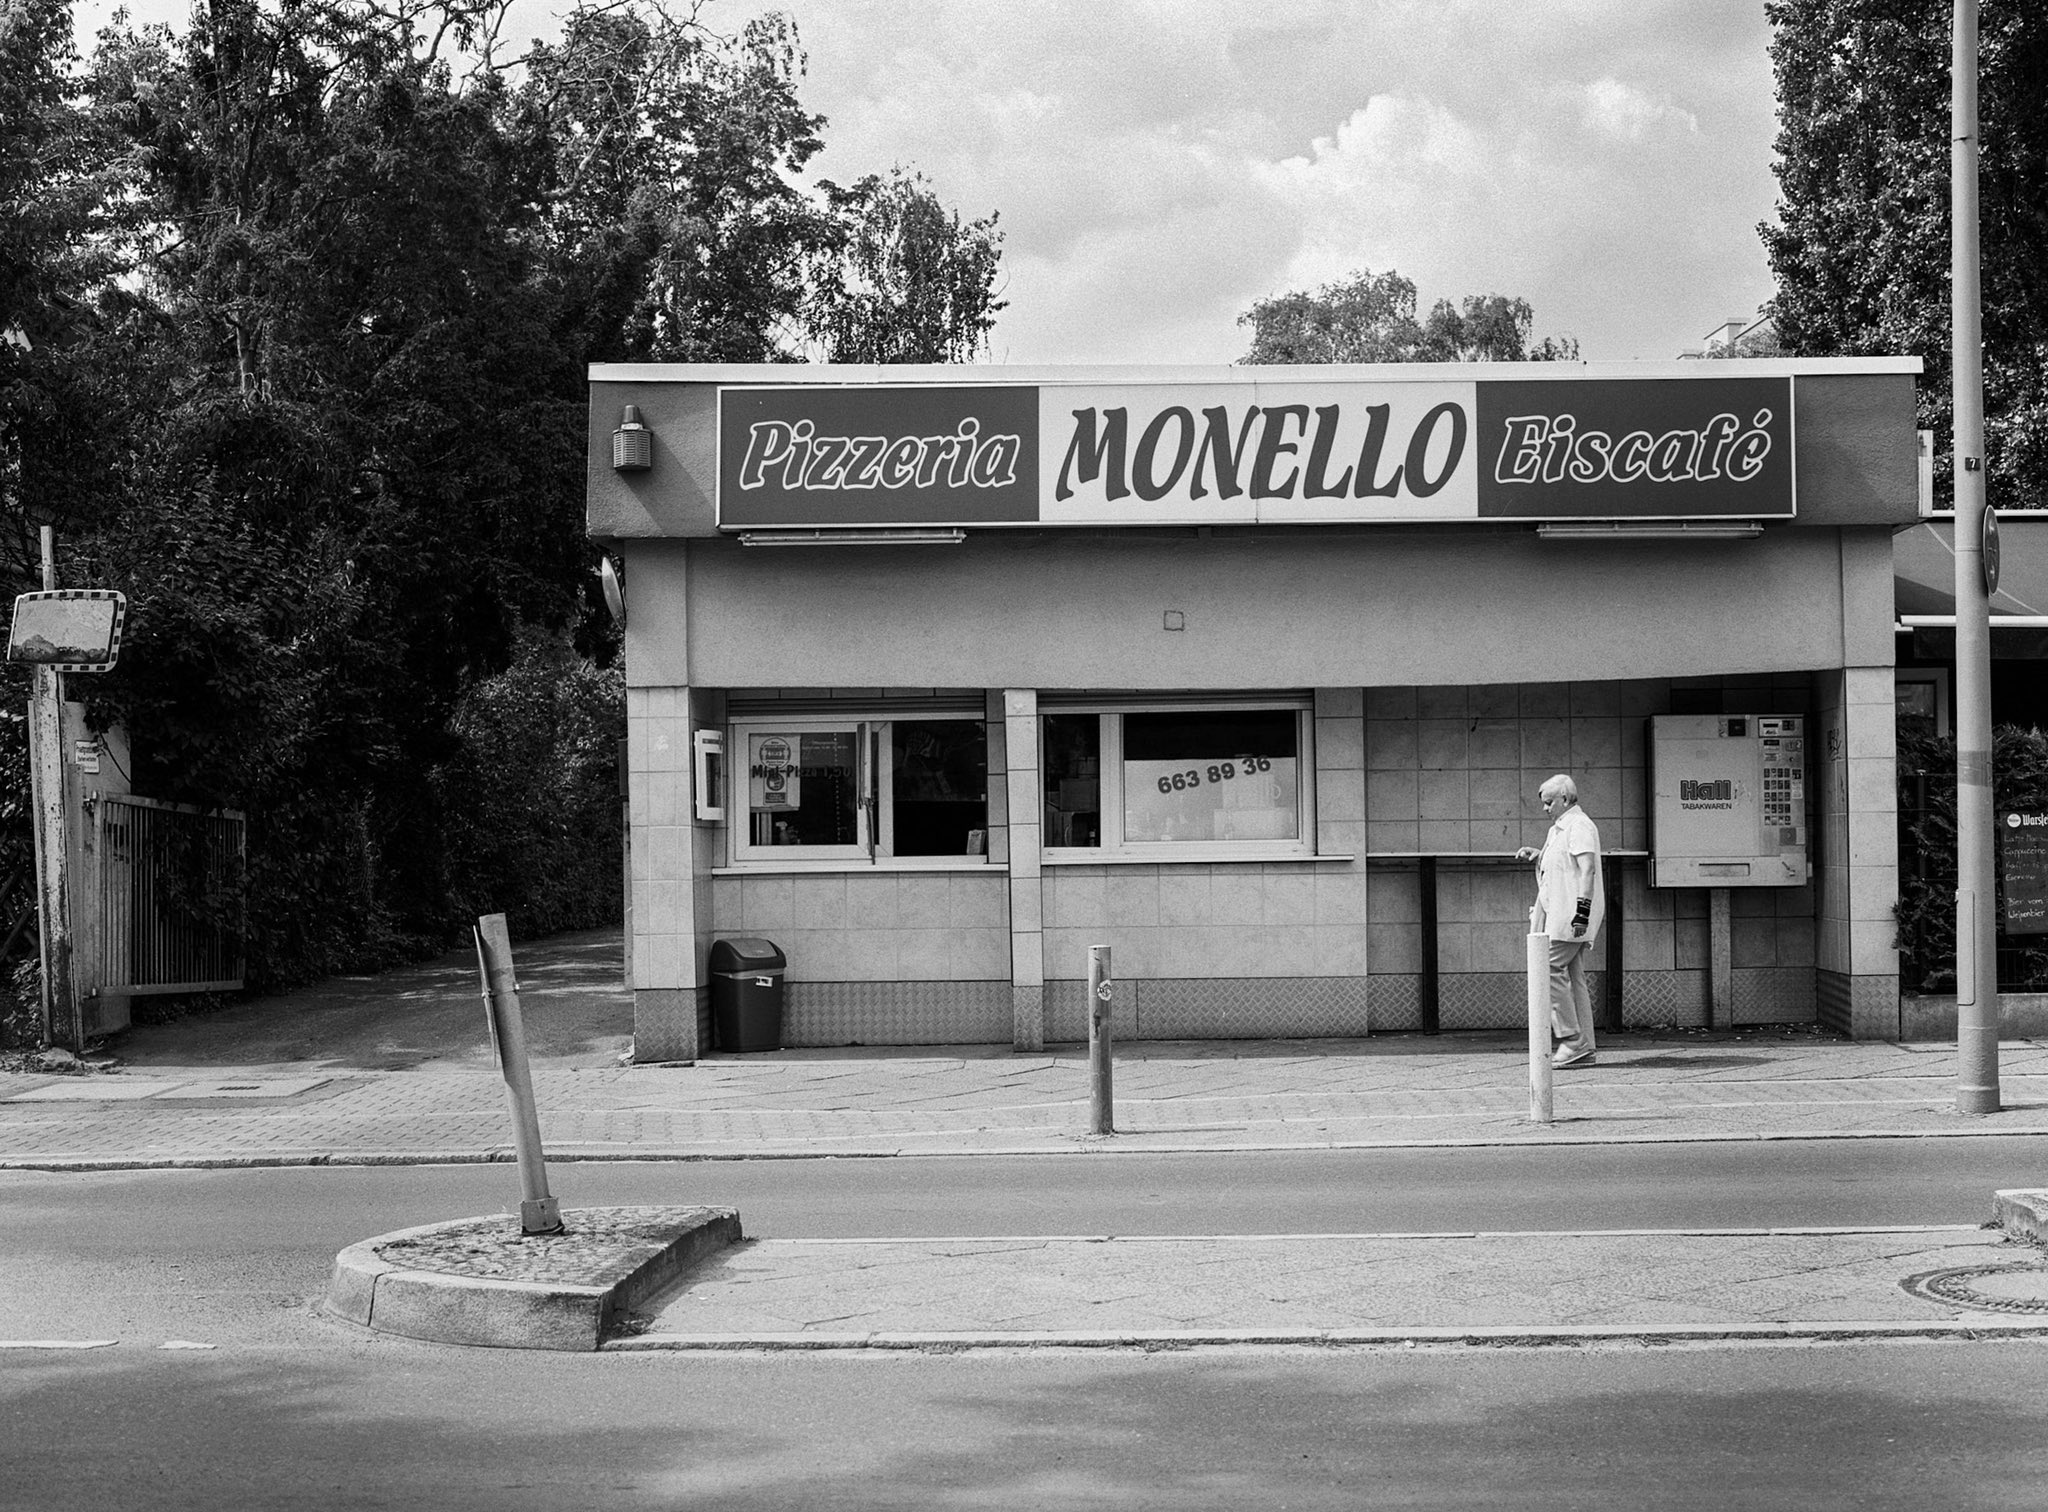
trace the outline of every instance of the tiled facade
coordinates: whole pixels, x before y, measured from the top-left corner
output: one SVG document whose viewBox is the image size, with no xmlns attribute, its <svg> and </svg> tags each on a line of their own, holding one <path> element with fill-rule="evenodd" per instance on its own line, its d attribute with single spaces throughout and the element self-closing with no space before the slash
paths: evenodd
<svg viewBox="0 0 2048 1512">
<path fill-rule="evenodd" d="M 1643 853 L 1649 842 L 1645 747 L 1647 720 L 1668 713 L 1812 714 L 1817 677 L 1799 672 L 1765 677 L 1366 690 L 1367 826 L 1375 859 L 1368 950 L 1371 975 L 1390 979 L 1378 1028 L 1419 1024 L 1419 987 L 1392 993 L 1392 982 L 1418 983 L 1423 966 L 1419 853 L 1438 856 L 1436 941 L 1443 1027 L 1513 1027 L 1523 1021 L 1523 940 L 1532 890 L 1527 867 L 1505 861 L 1519 845 L 1541 845 L 1547 826 L 1534 801 L 1535 789 L 1553 772 L 1571 773 L 1609 851 L 1638 853 L 1620 860 L 1621 892 L 1609 905 L 1623 938 L 1624 1023 L 1705 1025 L 1713 1014 L 1708 891 L 1650 888 Z M 1816 888 L 1729 888 L 1731 966 L 1720 1022 L 1808 1021 L 1815 1016 Z M 1843 830 L 1840 816 L 1822 822 L 1830 835 Z"/>
<path fill-rule="evenodd" d="M 1858 1038 L 1898 1038 L 1901 1032 L 1894 908 L 1898 896 L 1895 690 L 1891 667 L 1849 667 L 1817 677 L 1818 740 L 1814 768 L 1822 813 L 1816 956 L 1823 1021 Z"/>
<path fill-rule="evenodd" d="M 1043 880 L 1036 696 L 1034 690 L 1006 690 L 990 698 L 992 729 L 999 707 L 1006 764 L 1002 769 L 991 767 L 990 787 L 1003 789 L 1010 821 L 1007 842 L 1010 911 L 1009 936 L 1011 965 L 1013 1045 L 1025 1051 L 1043 1048 L 1045 1000 Z"/>
<path fill-rule="evenodd" d="M 985 691 L 990 764 L 988 861 L 972 868 L 728 868 L 723 827 L 690 823 L 690 719 L 722 723 L 725 697 L 677 690 L 632 689 L 632 979 L 643 1008 L 637 1025 L 642 1059 L 691 1059 L 707 1044 L 705 954 L 716 937 L 768 937 L 788 954 L 788 1043 L 1009 1041 L 1023 1049 L 1086 1036 L 1082 991 L 1090 945 L 1112 946 L 1121 1037 L 1348 1034 L 1419 1027 L 1423 997 L 1422 855 L 1436 857 L 1435 936 L 1439 1021 L 1444 1028 L 1510 1028 L 1522 1023 L 1529 872 L 1511 853 L 1545 835 L 1532 794 L 1551 772 L 1570 771 L 1617 864 L 1621 886 L 1609 905 L 1621 937 L 1625 1023 L 1695 1025 L 1827 1018 L 1863 1033 L 1884 1032 L 1884 1002 L 1896 1016 L 1895 968 L 1889 959 L 1890 811 L 1877 804 L 1891 780 L 1889 680 L 1882 669 L 1746 678 L 1316 690 L 1313 703 L 1316 857 L 1278 861 L 1158 863 L 1046 861 L 1039 836 L 1038 699 L 1032 690 Z M 1815 879 L 1808 887 L 1728 890 L 1725 951 L 1717 964 L 1708 891 L 1647 886 L 1646 720 L 1657 713 L 1804 713 L 1815 717 L 1810 813 Z M 937 690 L 811 690 L 804 699 L 880 704 Z"/>
<path fill-rule="evenodd" d="M 760 936 L 773 939 L 793 962 L 803 962 L 800 979 L 862 982 L 984 980 L 1004 979 L 1009 968 L 1009 935 L 1003 875 L 992 866 L 979 873 L 827 872 L 711 878 L 712 932 L 720 936 Z"/>
<path fill-rule="evenodd" d="M 714 719 L 715 701 L 694 698 L 687 688 L 639 688 L 627 688 L 629 841 L 628 846 L 628 975 L 635 994 L 635 1048 L 641 1060 L 693 1060 L 705 1043 L 702 963 L 708 948 L 710 862 L 717 837 L 694 823 L 690 791 L 692 727 Z"/>
</svg>

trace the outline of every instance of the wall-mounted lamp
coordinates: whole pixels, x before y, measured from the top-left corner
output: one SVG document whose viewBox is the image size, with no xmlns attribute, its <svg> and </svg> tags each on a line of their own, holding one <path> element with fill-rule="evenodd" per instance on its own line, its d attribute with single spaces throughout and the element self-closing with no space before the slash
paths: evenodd
<svg viewBox="0 0 2048 1512">
<path fill-rule="evenodd" d="M 600 559 L 598 571 L 603 595 L 609 612 L 618 629 L 625 629 L 627 621 L 622 579 L 616 565 L 609 555 L 602 555 Z"/>
<path fill-rule="evenodd" d="M 642 423 L 637 406 L 628 404 L 624 407 L 621 425 L 613 433 L 612 465 L 616 471 L 638 471 L 651 469 L 652 463 L 652 434 Z"/>
</svg>

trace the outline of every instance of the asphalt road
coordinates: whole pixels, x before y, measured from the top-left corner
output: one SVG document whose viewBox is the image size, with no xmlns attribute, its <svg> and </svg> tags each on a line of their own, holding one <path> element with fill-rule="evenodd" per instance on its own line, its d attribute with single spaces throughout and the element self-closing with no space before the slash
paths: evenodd
<svg viewBox="0 0 2048 1512">
<path fill-rule="evenodd" d="M 0 1503 L 43 1512 L 244 1508 L 709 1509 L 1258 1509 L 1410 1506 L 1539 1509 L 1853 1509 L 1857 1512 L 2039 1508 L 2047 1458 L 2040 1405 L 2048 1358 L 2039 1345 L 1969 1343 L 1665 1349 L 844 1357 L 560 1356 L 355 1341 L 332 1349 L 88 1355 L 0 1364 Z"/>
<path fill-rule="evenodd" d="M 1987 1220 L 1994 1189 L 2048 1182 L 2048 1138 L 1803 1141 L 1780 1143 L 1266 1153 L 557 1164 L 551 1185 L 566 1207 L 704 1202 L 738 1208 L 747 1233 L 759 1238 L 1569 1230 L 1971 1223 Z M 335 1253 L 351 1242 L 415 1224 L 517 1209 L 517 1175 L 505 1165 L 85 1173 L 0 1172 L 0 1207 L 8 1226 L 0 1258 L 0 1339 L 90 1334 L 327 1345 L 327 1323 L 306 1320 Z"/>
<path fill-rule="evenodd" d="M 0 1352 L 0 1507 L 224 1507 L 1243 1508 L 1379 1506 L 2033 1508 L 2048 1464 L 2048 1347 L 2031 1343 L 839 1356 L 565 1356 L 456 1349 L 368 1335 L 313 1313 L 333 1252 L 396 1226 L 501 1209 L 517 1195 L 509 1168 L 464 1168 L 0 1175 L 0 1338 L 115 1338 L 118 1345 L 85 1353 Z M 1220 1156 L 927 1159 L 560 1166 L 554 1184 L 569 1204 L 725 1201 L 761 1236 L 1372 1231 L 1969 1222 L 1983 1219 L 1995 1186 L 2040 1184 L 2048 1141 L 1957 1139 Z"/>
</svg>

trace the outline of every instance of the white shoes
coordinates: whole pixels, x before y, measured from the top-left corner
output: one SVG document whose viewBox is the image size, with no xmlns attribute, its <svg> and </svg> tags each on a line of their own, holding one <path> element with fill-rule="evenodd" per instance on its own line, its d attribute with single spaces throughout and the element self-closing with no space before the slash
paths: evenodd
<svg viewBox="0 0 2048 1512">
<path fill-rule="evenodd" d="M 1596 1063 L 1595 1051 L 1591 1049 L 1574 1050 L 1566 1046 L 1559 1046 L 1553 1053 L 1551 1062 L 1554 1069 L 1572 1067 L 1589 1066 Z"/>
</svg>

